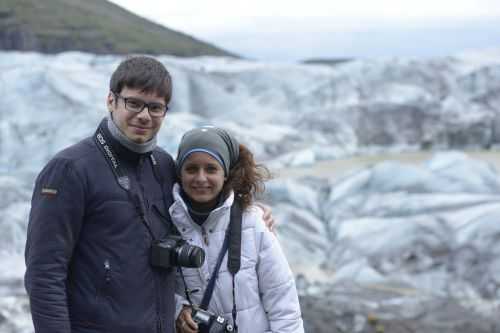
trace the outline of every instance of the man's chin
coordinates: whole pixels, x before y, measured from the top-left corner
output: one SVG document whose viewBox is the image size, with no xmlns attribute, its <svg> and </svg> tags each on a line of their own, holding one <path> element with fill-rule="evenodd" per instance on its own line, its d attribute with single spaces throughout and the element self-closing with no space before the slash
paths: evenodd
<svg viewBox="0 0 500 333">
<path fill-rule="evenodd" d="M 135 143 L 139 144 L 143 144 L 151 140 L 151 137 L 142 136 L 138 135 L 134 135 L 130 136 L 129 134 L 128 138 Z"/>
</svg>

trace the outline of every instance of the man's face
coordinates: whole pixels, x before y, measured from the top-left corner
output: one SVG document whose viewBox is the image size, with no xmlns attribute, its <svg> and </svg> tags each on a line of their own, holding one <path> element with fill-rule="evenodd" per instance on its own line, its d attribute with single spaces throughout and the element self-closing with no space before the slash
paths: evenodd
<svg viewBox="0 0 500 333">
<path fill-rule="evenodd" d="M 119 94 L 114 94 L 110 92 L 107 98 L 107 105 L 110 112 L 115 123 L 126 136 L 135 143 L 144 143 L 152 139 L 158 132 L 162 124 L 164 117 L 151 117 L 146 106 L 141 112 L 133 112 L 126 109 L 125 104 L 125 99 L 132 98 L 148 103 L 159 103 L 165 106 L 165 98 L 156 95 L 156 93 L 145 93 L 140 91 L 140 89 L 131 89 L 125 86 Z"/>
</svg>

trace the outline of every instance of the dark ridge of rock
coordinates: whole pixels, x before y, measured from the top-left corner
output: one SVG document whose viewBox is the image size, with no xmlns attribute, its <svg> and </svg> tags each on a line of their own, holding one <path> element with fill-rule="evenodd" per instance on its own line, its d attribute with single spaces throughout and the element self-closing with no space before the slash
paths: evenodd
<svg viewBox="0 0 500 333">
<path fill-rule="evenodd" d="M 37 0 L 3 0 L 0 4 L 0 50 L 34 51 L 45 53 L 58 53 L 66 51 L 81 51 L 98 54 L 127 54 L 131 53 L 162 54 L 167 54 L 190 57 L 203 55 L 224 56 L 236 56 L 220 48 L 177 31 L 165 27 L 138 16 L 108 1 L 94 0 L 46 0 L 42 2 Z"/>
</svg>

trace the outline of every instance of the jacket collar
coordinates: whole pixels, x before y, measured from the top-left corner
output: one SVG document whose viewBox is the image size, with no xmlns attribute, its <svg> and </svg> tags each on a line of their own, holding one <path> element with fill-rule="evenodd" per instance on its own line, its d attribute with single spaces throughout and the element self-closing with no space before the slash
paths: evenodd
<svg viewBox="0 0 500 333">
<path fill-rule="evenodd" d="M 108 119 L 104 118 L 99 125 L 99 129 L 104 136 L 106 140 L 109 144 L 112 150 L 120 160 L 123 160 L 131 162 L 138 162 L 141 157 L 148 157 L 152 152 L 142 153 L 143 154 L 134 152 L 123 145 L 115 138 L 109 130 L 107 124 Z"/>
</svg>

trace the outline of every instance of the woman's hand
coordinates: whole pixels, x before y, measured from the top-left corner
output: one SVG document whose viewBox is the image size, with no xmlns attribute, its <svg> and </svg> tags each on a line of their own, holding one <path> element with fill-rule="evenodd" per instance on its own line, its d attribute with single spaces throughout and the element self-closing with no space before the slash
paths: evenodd
<svg viewBox="0 0 500 333">
<path fill-rule="evenodd" d="M 255 204 L 263 210 L 264 214 L 263 213 L 263 218 L 264 222 L 270 231 L 274 233 L 274 229 L 276 221 L 275 221 L 273 216 L 271 207 L 260 202 L 255 202 Z"/>
<path fill-rule="evenodd" d="M 176 321 L 176 329 L 178 333 L 194 333 L 198 332 L 198 326 L 196 322 L 194 322 L 191 316 L 192 310 L 192 308 L 188 306 L 184 306 L 179 315 Z"/>
</svg>

